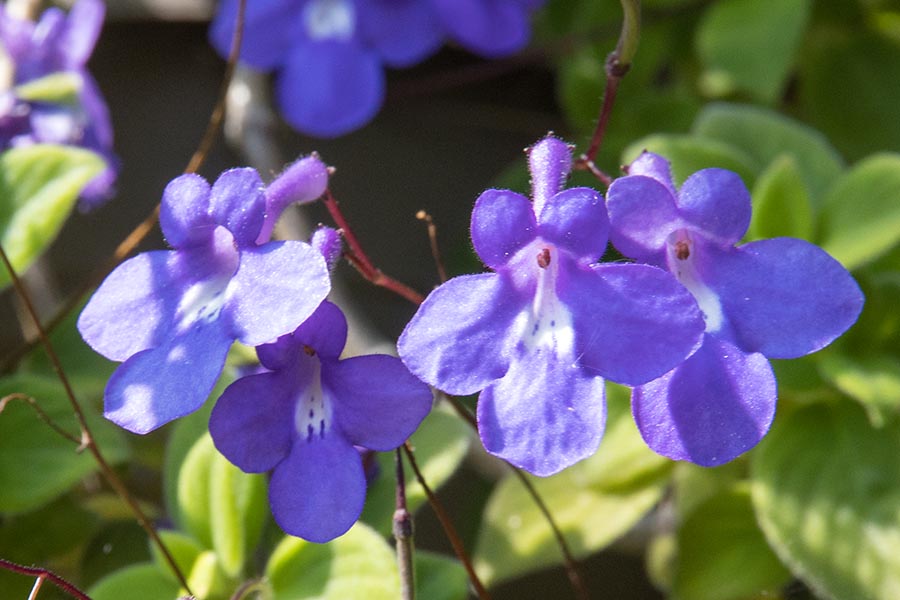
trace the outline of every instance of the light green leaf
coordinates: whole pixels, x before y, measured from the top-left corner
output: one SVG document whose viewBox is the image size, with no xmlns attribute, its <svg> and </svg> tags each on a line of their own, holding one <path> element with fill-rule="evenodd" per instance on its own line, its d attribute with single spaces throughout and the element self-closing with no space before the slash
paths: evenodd
<svg viewBox="0 0 900 600">
<path fill-rule="evenodd" d="M 748 485 L 744 482 L 728 488 L 703 502 L 679 527 L 677 533 L 677 557 L 673 583 L 674 597 L 690 600 L 738 600 L 757 596 L 774 597 L 776 591 L 791 578 L 790 573 L 769 547 L 756 522 L 752 507 Z"/>
<path fill-rule="evenodd" d="M 83 149 L 66 146 L 43 145 L 12 148 L 0 154 L 0 242 L 17 272 L 24 271 L 41 252 L 52 242 L 71 210 L 80 192 L 105 166 L 103 159 L 97 154 Z M 0 271 L 0 290 L 11 282 L 6 268 Z"/>
<path fill-rule="evenodd" d="M 819 595 L 827 598 L 892 600 L 900 597 L 900 471 L 900 424 L 895 422 L 880 429 L 872 428 L 860 407 L 849 401 L 834 405 L 816 404 L 797 411 L 776 425 L 752 456 L 752 499 L 758 520 L 768 541 L 785 563 Z"/>
<path fill-rule="evenodd" d="M 426 600 L 465 600 L 468 596 L 468 577 L 465 569 L 459 561 L 443 555 L 416 549 L 415 554 L 415 573 L 417 597 Z"/>
<path fill-rule="evenodd" d="M 783 236 L 810 239 L 813 233 L 813 215 L 808 191 L 804 183 L 795 159 L 789 155 L 783 155 L 774 160 L 760 175 L 752 192 L 753 211 L 749 232 L 750 239 L 763 239 Z"/>
<path fill-rule="evenodd" d="M 530 478 L 567 540 L 575 556 L 584 556 L 605 547 L 626 532 L 658 502 L 668 481 L 672 463 L 647 449 L 631 418 L 626 390 L 610 386 L 608 423 L 598 454 L 549 478 Z M 482 527 L 473 558 L 477 570 L 486 583 L 493 583 L 533 570 L 560 563 L 562 558 L 553 534 L 533 500 L 516 477 L 510 475 L 500 482 L 485 507 Z"/>
<path fill-rule="evenodd" d="M 433 411 L 423 422 L 410 440 L 414 448 L 416 460 L 427 483 L 434 491 L 445 483 L 461 464 L 474 434 L 472 428 L 460 418 L 441 407 Z M 395 501 L 394 452 L 378 453 L 379 476 L 369 485 L 362 519 L 387 536 L 391 531 Z M 412 512 L 424 502 L 426 497 L 423 489 L 407 468 L 406 492 L 408 509 Z"/>
<path fill-rule="evenodd" d="M 40 419 L 35 410 L 24 401 L 10 401 L 0 415 L 0 482 L 0 512 L 13 513 L 34 510 L 60 496 L 81 479 L 96 470 L 96 463 L 89 452 L 76 453 L 77 445 L 61 436 Z M 0 398 L 15 393 L 22 393 L 34 398 L 52 421 L 76 437 L 80 436 L 73 411 L 62 386 L 56 379 L 27 374 L 20 374 L 0 379 Z M 96 409 L 84 402 L 83 407 L 97 444 L 111 464 L 118 464 L 130 456 L 123 432 L 99 416 Z"/>
<path fill-rule="evenodd" d="M 229 590 L 233 583 L 222 570 L 217 555 L 212 551 L 204 551 L 199 555 L 187 577 L 188 584 L 195 597 L 205 600 L 213 600 L 218 599 L 225 600 L 230 597 Z"/>
<path fill-rule="evenodd" d="M 847 268 L 852 270 L 881 256 L 900 242 L 900 154 L 879 154 L 867 158 L 856 165 L 836 182 L 826 198 L 821 217 L 820 245 Z"/>
<path fill-rule="evenodd" d="M 274 600 L 396 600 L 400 595 L 400 583 L 393 551 L 381 535 L 359 521 L 344 535 L 327 544 L 315 544 L 295 537 L 286 537 L 276 548 L 270 558 L 265 572 L 271 584 Z"/>
<path fill-rule="evenodd" d="M 735 146 L 710 138 L 693 135 L 681 135 L 659 134 L 643 138 L 629 145 L 623 153 L 622 164 L 629 164 L 645 150 L 660 154 L 671 162 L 673 179 L 679 187 L 688 176 L 701 169 L 715 167 L 736 171 L 749 188 L 753 183 L 760 166 L 751 156 Z"/>
<path fill-rule="evenodd" d="M 109 574 L 87 591 L 88 595 L 94 600 L 121 600 L 126 598 L 130 600 L 176 600 L 179 596 L 179 587 L 168 578 L 152 563 L 133 565 Z"/>
<path fill-rule="evenodd" d="M 172 530 L 158 530 L 159 535 L 181 572 L 187 574 L 191 572 L 195 563 L 200 555 L 204 552 L 204 548 L 193 538 L 181 532 Z M 170 566 L 163 556 L 157 545 L 150 543 L 150 550 L 154 563 L 160 571 L 170 578 L 172 582 L 178 583 L 176 578 Z"/>
<path fill-rule="evenodd" d="M 42 102 L 56 104 L 73 104 L 77 102 L 83 84 L 81 75 L 72 71 L 61 71 L 28 81 L 15 87 L 14 92 L 17 97 L 23 100 L 35 102 Z"/>
<path fill-rule="evenodd" d="M 178 475 L 177 494 L 178 514 L 180 515 L 182 527 L 201 543 L 206 548 L 212 548 L 212 534 L 210 521 L 211 509 L 211 488 L 209 475 L 211 471 L 216 452 L 210 437 L 206 434 L 196 441 L 185 458 Z"/>
<path fill-rule="evenodd" d="M 860 402 L 866 410 L 870 423 L 875 427 L 882 427 L 900 413 L 900 366 L 895 359 L 882 355 L 868 357 L 858 356 L 848 356 L 832 352 L 823 355 L 820 364 L 820 368 L 825 378 L 843 393 Z"/>
<path fill-rule="evenodd" d="M 741 90 L 766 103 L 773 103 L 780 94 L 792 65 L 795 53 L 808 21 L 810 4 L 809 0 L 722 0 L 709 6 L 696 30 L 695 45 L 700 58 L 707 68 L 700 83 L 710 95 L 721 96 Z"/>
<path fill-rule="evenodd" d="M 820 206 L 828 189 L 844 168 L 843 160 L 824 135 L 815 129 L 771 110 L 755 106 L 721 103 L 713 103 L 706 106 L 697 117 L 692 128 L 693 133 L 702 137 L 714 139 L 734 146 L 750 157 L 758 172 L 781 156 L 788 155 L 794 159 L 814 205 Z"/>
</svg>

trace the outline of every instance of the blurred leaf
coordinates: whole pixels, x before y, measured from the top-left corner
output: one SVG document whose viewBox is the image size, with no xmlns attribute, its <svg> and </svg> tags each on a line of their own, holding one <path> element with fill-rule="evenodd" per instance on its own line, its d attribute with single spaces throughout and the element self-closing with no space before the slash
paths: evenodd
<svg viewBox="0 0 900 600">
<path fill-rule="evenodd" d="M 715 467 L 703 467 L 687 462 L 678 462 L 675 466 L 673 476 L 676 514 L 679 520 L 685 520 L 706 502 L 734 486 L 741 478 L 745 476 L 746 466 L 743 460 L 734 460 L 728 463 Z"/>
<path fill-rule="evenodd" d="M 85 185 L 106 167 L 100 155 L 79 148 L 51 145 L 33 145 L 10 149 L 0 154 L 0 241 L 16 271 L 22 273 L 43 251 L 53 241 Z M 10 284 L 10 278 L 5 268 L 0 273 L 0 289 Z"/>
<path fill-rule="evenodd" d="M 82 77 L 74 71 L 60 71 L 17 85 L 14 89 L 14 94 L 19 98 L 26 101 L 59 104 L 75 104 L 82 89 Z"/>
<path fill-rule="evenodd" d="M 573 128 L 580 131 L 592 131 L 597 119 L 605 85 L 603 53 L 592 45 L 581 48 L 572 55 L 568 55 L 560 62 L 558 74 L 559 80 L 557 89 L 564 115 Z"/>
<path fill-rule="evenodd" d="M 736 600 L 758 596 L 770 597 L 791 578 L 791 574 L 769 547 L 755 520 L 748 486 L 742 483 L 728 488 L 705 501 L 677 528 L 677 557 L 673 583 L 674 597 L 695 600 Z"/>
<path fill-rule="evenodd" d="M 266 574 L 272 586 L 274 600 L 394 600 L 400 596 L 400 583 L 393 551 L 381 535 L 359 521 L 344 535 L 327 544 L 314 544 L 298 538 L 286 537 L 275 549 L 266 568 Z"/>
<path fill-rule="evenodd" d="M 158 530 L 160 537 L 180 570 L 184 574 L 190 573 L 196 561 L 204 549 L 195 539 L 181 532 L 170 530 Z M 156 544 L 150 543 L 150 549 L 153 560 L 160 572 L 164 574 L 174 583 L 178 583 L 177 579 Z"/>
<path fill-rule="evenodd" d="M 16 515 L 4 515 L 0 522 L 0 556 L 21 564 L 45 565 L 49 563 L 51 558 L 58 557 L 84 543 L 90 536 L 97 523 L 96 517 L 76 504 L 70 497 L 63 497 L 33 512 Z"/>
<path fill-rule="evenodd" d="M 0 488 L 0 512 L 12 513 L 33 510 L 60 496 L 81 479 L 96 470 L 96 462 L 89 452 L 76 453 L 76 444 L 62 437 L 39 418 L 35 410 L 24 401 L 11 401 L 0 415 L 0 481 L 5 482 Z M 52 421 L 76 437 L 81 436 L 63 386 L 55 379 L 26 374 L 19 374 L 0 379 L 0 398 L 15 393 L 22 393 L 34 398 Z M 129 454 L 122 431 L 85 406 L 85 415 L 94 435 L 95 441 L 111 464 L 117 464 L 125 460 Z"/>
<path fill-rule="evenodd" d="M 212 551 L 204 551 L 199 555 L 187 577 L 187 581 L 191 590 L 196 597 L 202 600 L 225 599 L 229 598 L 229 592 L 232 583 L 222 569 L 216 553 Z"/>
<path fill-rule="evenodd" d="M 417 462 L 427 483 L 434 491 L 445 483 L 461 464 L 474 434 L 470 426 L 457 416 L 439 408 L 431 412 L 410 439 L 414 449 Z M 390 535 L 395 502 L 394 452 L 377 453 L 379 471 L 374 481 L 369 483 L 362 519 L 385 535 Z M 413 512 L 426 500 L 424 491 L 407 466 L 407 480 L 406 489 L 408 509 Z"/>
<path fill-rule="evenodd" d="M 211 513 L 211 488 L 209 475 L 211 471 L 216 452 L 210 437 L 206 434 L 196 441 L 182 463 L 178 476 L 177 494 L 178 514 L 180 515 L 182 527 L 201 543 L 206 548 L 212 548 Z"/>
<path fill-rule="evenodd" d="M 795 53 L 807 24 L 810 5 L 809 0 L 721 0 L 708 7 L 696 31 L 695 43 L 699 57 L 708 69 L 703 76 L 710 94 L 720 96 L 730 94 L 736 89 L 747 92 L 764 103 L 773 103 L 780 94 L 793 63 Z"/>
<path fill-rule="evenodd" d="M 163 471 L 163 494 L 167 512 L 181 529 L 190 531 L 181 512 L 179 498 L 179 480 L 183 467 L 188 455 L 199 439 L 207 433 L 209 417 L 214 403 L 208 401 L 197 411 L 178 420 L 171 426 L 168 440 L 166 444 Z M 219 383 L 211 396 L 217 397 L 224 390 Z"/>
<path fill-rule="evenodd" d="M 646 447 L 632 420 L 628 406 L 627 392 L 624 388 L 609 386 L 608 402 L 609 412 L 606 432 L 597 454 L 549 478 L 528 477 L 547 506 L 576 556 L 584 556 L 604 547 L 626 532 L 658 502 L 669 479 L 671 462 L 655 454 Z M 552 532 L 531 497 L 517 478 L 511 474 L 501 481 L 489 500 L 483 516 L 483 524 L 473 558 L 477 570 L 486 583 L 493 583 L 526 572 L 562 562 L 560 551 Z"/>
<path fill-rule="evenodd" d="M 883 355 L 868 357 L 848 356 L 831 352 L 823 356 L 820 365 L 823 375 L 840 391 L 861 403 L 866 410 L 870 423 L 875 427 L 882 427 L 900 412 L 900 365 L 896 360 Z"/>
<path fill-rule="evenodd" d="M 837 181 L 826 198 L 821 217 L 820 245 L 847 268 L 853 270 L 885 253 L 900 242 L 900 154 L 880 154 L 864 159 Z"/>
<path fill-rule="evenodd" d="M 112 573 L 105 577 L 90 589 L 87 593 L 94 600 L 175 600 L 179 594 L 179 587 L 162 574 L 155 565 L 147 563 L 130 566 Z"/>
<path fill-rule="evenodd" d="M 755 165 L 754 175 L 786 153 L 794 159 L 814 205 L 820 206 L 827 191 L 845 167 L 841 157 L 822 133 L 813 128 L 768 109 L 746 105 L 719 103 L 713 103 L 706 106 L 699 114 L 692 128 L 693 133 L 702 137 L 715 139 L 733 146 L 744 152 Z"/>
<path fill-rule="evenodd" d="M 79 581 L 88 588 L 108 574 L 131 565 L 148 561 L 151 557 L 147 534 L 132 517 L 122 521 L 102 521 L 81 554 L 81 563 L 79 567 Z"/>
<path fill-rule="evenodd" d="M 777 424 L 752 455 L 752 499 L 758 520 L 770 544 L 791 569 L 822 597 L 894 600 L 900 587 L 900 511 L 900 424 L 895 422 L 880 429 L 872 428 L 861 409 L 850 401 L 834 405 L 816 404 L 799 410 Z"/>
<path fill-rule="evenodd" d="M 750 239 L 763 239 L 784 236 L 811 239 L 813 232 L 813 215 L 809 196 L 794 158 L 789 155 L 782 155 L 771 163 L 759 176 L 752 192 L 753 211 L 749 232 Z"/>
<path fill-rule="evenodd" d="M 660 134 L 649 136 L 634 142 L 625 149 L 622 156 L 622 164 L 628 165 L 645 150 L 660 154 L 671 162 L 673 179 L 679 187 L 688 176 L 701 169 L 715 167 L 735 171 L 749 188 L 753 185 L 757 173 L 761 168 L 750 155 L 735 146 L 710 138 L 694 135 L 683 135 Z"/>
<path fill-rule="evenodd" d="M 466 600 L 468 594 L 469 580 L 465 569 L 458 560 L 443 555 L 416 549 L 415 554 L 415 576 L 417 597 L 427 600 Z"/>
</svg>

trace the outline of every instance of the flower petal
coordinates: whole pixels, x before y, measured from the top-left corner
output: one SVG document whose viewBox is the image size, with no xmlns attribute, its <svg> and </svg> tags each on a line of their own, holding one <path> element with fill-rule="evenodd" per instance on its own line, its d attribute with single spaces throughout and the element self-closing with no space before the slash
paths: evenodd
<svg viewBox="0 0 900 600">
<path fill-rule="evenodd" d="M 175 248 L 184 248 L 201 243 L 209 239 L 215 224 L 209 213 L 209 204 L 210 186 L 204 178 L 196 174 L 184 174 L 172 180 L 165 188 L 160 207 L 160 227 L 168 243 Z"/>
<path fill-rule="evenodd" d="M 482 193 L 476 201 L 471 218 L 471 238 L 476 252 L 486 265 L 495 269 L 502 267 L 516 252 L 535 238 L 537 230 L 536 220 L 531 202 L 520 194 L 506 190 L 491 189 Z"/>
<path fill-rule="evenodd" d="M 542 238 L 553 243 L 557 246 L 567 250 L 576 257 L 589 262 L 597 261 L 603 253 L 607 243 L 609 228 L 608 214 L 602 198 L 596 191 L 589 188 L 571 188 L 555 195 L 546 202 L 540 215 L 539 233 Z"/>
<path fill-rule="evenodd" d="M 390 66 L 400 68 L 408 67 L 420 62 L 438 50 L 442 42 L 442 31 L 430 3 L 419 0 L 368 0 L 357 5 L 361 13 L 357 23 L 362 29 L 366 42 L 377 50 L 381 58 Z"/>
<path fill-rule="evenodd" d="M 430 411 L 433 397 L 430 388 L 413 376 L 398 358 L 385 355 L 367 355 L 329 363 L 323 363 L 323 386 L 327 386 L 334 398 L 335 420 L 346 437 L 352 444 L 379 451 L 390 451 L 402 444 L 415 430 Z"/>
<path fill-rule="evenodd" d="M 302 11 L 297 0 L 267 0 L 247 2 L 244 22 L 243 39 L 240 51 L 241 60 L 258 69 L 271 70 L 280 65 L 302 29 Z M 222 0 L 209 32 L 211 42 L 221 56 L 228 57 L 238 14 L 238 0 Z"/>
<path fill-rule="evenodd" d="M 563 189 L 566 180 L 571 170 L 571 147 L 560 139 L 548 135 L 533 146 L 528 149 L 528 162 L 532 183 L 532 193 L 534 200 L 534 210 L 536 214 L 541 214 L 545 203 Z"/>
<path fill-rule="evenodd" d="M 209 209 L 215 223 L 223 226 L 231 232 L 238 247 L 243 248 L 255 245 L 264 221 L 266 212 L 266 198 L 262 181 L 256 170 L 251 168 L 237 168 L 223 172 L 214 183 L 210 192 Z"/>
<path fill-rule="evenodd" d="M 485 448 L 491 453 L 537 476 L 549 476 L 593 454 L 598 448 L 605 424 L 604 380 L 581 369 L 571 358 L 541 349 L 513 361 L 507 374 L 499 381 L 485 389 L 480 395 L 477 410 L 479 430 Z"/>
<path fill-rule="evenodd" d="M 727 462 L 755 446 L 768 430 L 774 417 L 777 395 L 775 378 L 769 363 L 760 353 L 745 353 L 734 346 L 707 334 L 700 349 L 682 364 L 662 377 L 634 390 L 632 404 L 635 421 L 647 445 L 658 453 L 676 460 L 687 460 L 703 466 L 716 466 Z"/>
<path fill-rule="evenodd" d="M 283 116 L 291 126 L 305 133 L 326 138 L 336 137 L 357 129 L 372 119 L 381 107 L 384 96 L 384 73 L 376 53 L 354 41 L 324 39 L 295 45 L 288 56 L 285 66 L 278 76 L 276 84 L 276 94 Z"/>
<path fill-rule="evenodd" d="M 701 312 L 691 294 L 668 273 L 652 266 L 631 264 L 603 264 L 590 269 L 567 269 L 568 278 L 560 283 L 558 292 L 560 300 L 572 311 L 580 364 L 617 383 L 639 385 L 660 376 L 680 363 L 697 347 L 705 327 Z"/>
<path fill-rule="evenodd" d="M 612 181 L 607 194 L 607 205 L 610 223 L 610 241 L 624 256 L 660 266 L 665 265 L 665 243 L 670 234 L 683 225 L 675 203 L 675 198 L 664 184 L 650 177 L 639 175 L 630 175 Z"/>
<path fill-rule="evenodd" d="M 216 447 L 228 460 L 246 472 L 257 473 L 271 470 L 288 455 L 291 449 L 293 431 L 295 398 L 296 393 L 292 378 L 276 373 L 262 373 L 241 378 L 228 386 L 214 406 L 209 421 L 209 429 Z"/>
<path fill-rule="evenodd" d="M 431 0 L 450 36 L 468 49 L 488 58 L 493 58 L 509 55 L 521 49 L 528 43 L 530 32 L 527 12 L 521 4 L 515 0 Z"/>
<path fill-rule="evenodd" d="M 405 329 L 398 341 L 398 349 L 401 359 L 414 374 L 425 382 L 451 394 L 464 395 L 479 391 L 505 374 L 509 366 L 511 352 L 515 340 L 511 340 L 511 328 L 516 315 L 529 303 L 529 298 L 521 296 L 496 273 L 455 277 L 431 292 Z"/>
<path fill-rule="evenodd" d="M 247 345 L 254 346 L 272 341 L 282 335 L 290 333 L 309 317 L 330 291 L 330 279 L 323 257 L 309 245 L 299 241 L 269 242 L 262 246 L 241 250 L 239 268 L 228 285 L 225 312 L 231 320 L 234 336 Z"/>
<path fill-rule="evenodd" d="M 57 39 L 56 43 L 62 51 L 65 62 L 64 66 L 69 69 L 78 69 L 86 64 L 92 52 L 100 32 L 105 14 L 105 4 L 100 0 L 79 0 L 72 5 L 68 14 L 65 26 Z"/>
<path fill-rule="evenodd" d="M 136 354 L 123 363 L 113 374 L 106 386 L 104 416 L 120 426 L 135 433 L 147 433 L 173 420 L 197 410 L 209 396 L 224 365 L 232 340 L 218 321 L 199 324 L 159 346 Z"/>
<path fill-rule="evenodd" d="M 804 240 L 789 238 L 774 238 L 750 243 L 728 252 L 724 252 L 709 262 L 703 275 L 707 284 L 718 293 L 724 311 L 734 329 L 738 347 L 747 352 L 759 352 L 770 358 L 796 358 L 821 349 L 845 332 L 857 319 L 864 303 L 862 292 L 848 271 L 837 261 L 820 248 Z"/>
<path fill-rule="evenodd" d="M 708 168 L 692 174 L 683 184 L 678 195 L 677 203 L 681 217 L 723 245 L 731 245 L 739 241 L 747 231 L 751 216 L 751 201 L 750 194 L 740 177 L 734 172 L 722 169 Z"/>
<path fill-rule="evenodd" d="M 265 191 L 266 202 L 265 221 L 256 241 L 259 245 L 270 240 L 275 225 L 283 211 L 291 204 L 296 203 L 304 204 L 315 200 L 323 194 L 328 184 L 328 174 L 326 165 L 316 156 L 308 156 L 294 162 L 269 184 Z"/>
<path fill-rule="evenodd" d="M 295 345 L 309 345 L 321 358 L 338 358 L 343 350 L 346 342 L 348 330 L 347 318 L 338 306 L 326 300 L 322 302 L 312 315 L 301 324 L 292 335 Z"/>
<path fill-rule="evenodd" d="M 319 543 L 327 542 L 345 533 L 358 519 L 362 511 L 365 495 L 365 477 L 360 456 L 356 449 L 338 435 L 328 435 L 324 439 L 316 438 L 311 442 L 301 439 L 296 440 L 288 457 L 276 467 L 269 484 L 269 499 L 275 520 L 286 533 Z"/>
<path fill-rule="evenodd" d="M 668 160 L 657 154 L 645 150 L 642 154 L 629 165 L 625 169 L 628 176 L 645 176 L 654 179 L 665 187 L 674 199 L 677 195 L 677 191 L 673 182 L 671 171 L 671 166 Z"/>
</svg>

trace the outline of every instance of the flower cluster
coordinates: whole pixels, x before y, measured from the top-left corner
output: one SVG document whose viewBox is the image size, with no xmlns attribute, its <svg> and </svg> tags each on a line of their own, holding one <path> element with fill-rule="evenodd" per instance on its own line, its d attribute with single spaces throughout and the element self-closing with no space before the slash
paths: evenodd
<svg viewBox="0 0 900 600">
<path fill-rule="evenodd" d="M 85 67 L 100 31 L 105 12 L 103 0 L 78 0 L 67 15 L 57 8 L 47 9 L 37 22 L 17 17 L 5 6 L 0 6 L 0 129 L 0 149 L 27 144 L 46 143 L 82 146 L 104 156 L 107 166 L 82 192 L 79 206 L 83 209 L 93 208 L 110 196 L 115 179 L 118 161 L 112 151 L 112 128 L 107 107 L 96 83 Z"/>
<path fill-rule="evenodd" d="M 373 118 L 384 99 L 384 66 L 402 68 L 411 66 L 430 56 L 448 38 L 489 59 L 512 54 L 526 45 L 530 36 L 528 14 L 544 0 L 256 0 L 247 3 L 241 59 L 254 68 L 277 72 L 276 89 L 277 100 L 286 121 L 297 130 L 320 137 L 335 137 L 359 128 Z M 237 16 L 238 0 L 223 0 L 210 32 L 213 44 L 223 56 L 227 56 Z"/>
</svg>

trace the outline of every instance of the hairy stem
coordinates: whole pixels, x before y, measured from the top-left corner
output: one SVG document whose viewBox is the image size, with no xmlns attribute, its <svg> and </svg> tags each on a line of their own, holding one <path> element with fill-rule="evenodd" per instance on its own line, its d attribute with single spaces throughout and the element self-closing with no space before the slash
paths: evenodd
<svg viewBox="0 0 900 600">
<path fill-rule="evenodd" d="M 0 568 L 24 575 L 37 578 L 28 599 L 35 598 L 42 585 L 43 581 L 48 581 L 54 584 L 58 588 L 74 598 L 81 600 L 91 600 L 88 595 L 66 580 L 50 571 L 39 567 L 28 567 L 0 558 Z"/>
</svg>

